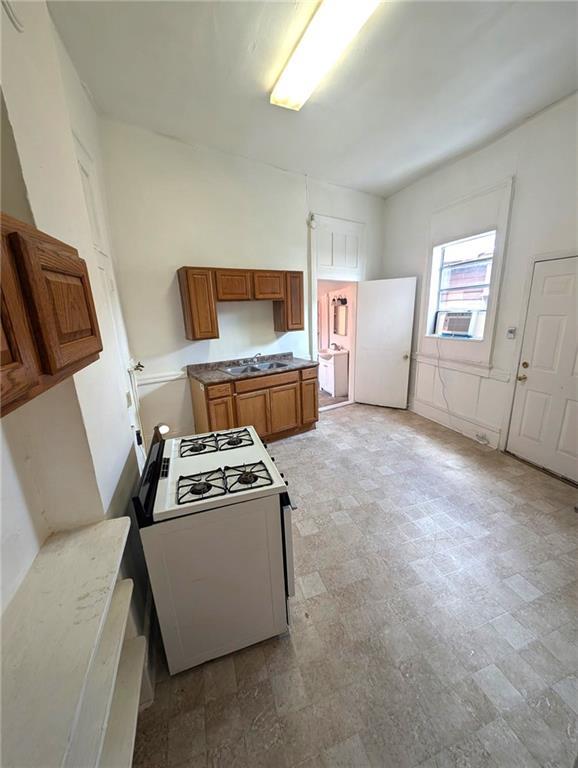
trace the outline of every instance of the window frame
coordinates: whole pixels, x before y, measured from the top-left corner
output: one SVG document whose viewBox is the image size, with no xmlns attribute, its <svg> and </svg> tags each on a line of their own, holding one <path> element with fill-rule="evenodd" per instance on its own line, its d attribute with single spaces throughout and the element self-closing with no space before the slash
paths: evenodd
<svg viewBox="0 0 578 768">
<path fill-rule="evenodd" d="M 433 247 L 430 265 L 429 286 L 430 286 L 427 317 L 426 337 L 450 341 L 479 342 L 485 340 L 486 336 L 488 314 L 493 290 L 493 282 L 498 231 L 494 228 L 442 243 Z M 487 286 L 488 290 L 488 301 L 485 310 L 463 309 L 464 312 L 484 312 L 486 316 L 484 323 L 484 332 L 481 337 L 454 335 L 444 335 L 435 332 L 438 314 L 443 311 L 447 312 L 453 310 L 440 310 L 441 293 L 463 290 L 470 288 L 483 288 Z M 444 251 L 449 246 L 489 236 L 494 234 L 494 248 L 491 256 L 484 259 L 475 259 L 444 265 Z M 470 286 L 442 288 L 442 279 L 444 271 L 454 267 L 469 264 L 480 264 L 482 263 L 491 264 L 490 281 Z"/>
</svg>

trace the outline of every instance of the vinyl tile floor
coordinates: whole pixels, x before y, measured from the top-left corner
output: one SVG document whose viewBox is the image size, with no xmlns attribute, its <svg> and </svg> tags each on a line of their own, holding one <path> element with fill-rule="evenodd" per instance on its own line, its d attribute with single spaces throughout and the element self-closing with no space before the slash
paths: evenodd
<svg viewBox="0 0 578 768">
<path fill-rule="evenodd" d="M 135 768 L 205 768 L 212 766 L 291 768 L 572 768 L 577 753 L 578 661 L 576 594 L 578 538 L 577 490 L 507 455 L 499 453 L 408 412 L 355 405 L 323 414 L 317 430 L 270 446 L 288 480 L 294 505 L 294 537 L 297 595 L 291 602 L 291 632 L 157 683 L 155 703 L 140 714 L 134 758 Z"/>
</svg>

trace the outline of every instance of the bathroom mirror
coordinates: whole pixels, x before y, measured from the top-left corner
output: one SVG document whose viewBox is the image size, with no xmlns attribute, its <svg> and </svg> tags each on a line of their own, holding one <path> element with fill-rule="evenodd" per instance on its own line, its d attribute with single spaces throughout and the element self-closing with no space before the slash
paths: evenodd
<svg viewBox="0 0 578 768">
<path fill-rule="evenodd" d="M 338 303 L 333 306 L 334 319 L 333 326 L 333 334 L 341 336 L 347 336 L 347 305 Z"/>
</svg>

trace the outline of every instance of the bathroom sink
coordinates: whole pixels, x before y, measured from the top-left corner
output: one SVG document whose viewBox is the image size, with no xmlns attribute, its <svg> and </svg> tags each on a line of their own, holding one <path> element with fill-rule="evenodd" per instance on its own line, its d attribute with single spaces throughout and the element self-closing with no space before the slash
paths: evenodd
<svg viewBox="0 0 578 768">
<path fill-rule="evenodd" d="M 288 363 L 277 361 L 267 363 L 261 363 L 256 367 L 260 370 L 271 370 L 288 367 Z"/>
<path fill-rule="evenodd" d="M 259 372 L 263 369 L 254 365 L 240 365 L 238 366 L 234 366 L 222 369 L 227 373 L 232 375 L 236 375 L 249 373 L 254 372 Z"/>
</svg>

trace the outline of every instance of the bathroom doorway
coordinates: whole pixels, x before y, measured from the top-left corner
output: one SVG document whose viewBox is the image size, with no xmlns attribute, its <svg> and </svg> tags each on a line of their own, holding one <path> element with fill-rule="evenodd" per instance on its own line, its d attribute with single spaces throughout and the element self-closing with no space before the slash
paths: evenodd
<svg viewBox="0 0 578 768">
<path fill-rule="evenodd" d="M 353 400 L 356 324 L 357 286 L 355 282 L 328 280 L 317 280 L 317 347 L 319 366 L 319 410 L 325 410 L 350 404 Z"/>
</svg>

